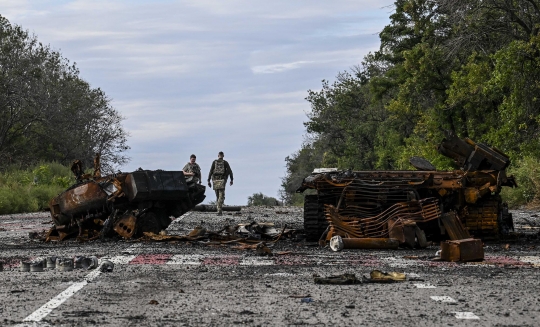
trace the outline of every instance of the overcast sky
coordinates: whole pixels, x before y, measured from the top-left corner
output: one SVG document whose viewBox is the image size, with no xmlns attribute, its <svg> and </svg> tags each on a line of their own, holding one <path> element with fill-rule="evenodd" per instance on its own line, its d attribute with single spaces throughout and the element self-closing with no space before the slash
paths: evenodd
<svg viewBox="0 0 540 327">
<path fill-rule="evenodd" d="M 308 89 L 319 90 L 323 79 L 333 81 L 338 72 L 347 70 L 358 64 L 367 53 L 379 49 L 378 34 L 389 21 L 393 0 L 296 0 L 220 0 L 148 1 L 142 0 L 118 1 L 0 0 L 0 14 L 37 35 L 41 42 L 50 45 L 79 67 L 82 77 L 94 87 L 101 87 L 112 100 L 112 104 L 125 118 L 124 127 L 131 135 L 129 139 L 131 162 L 121 169 L 129 172 L 138 168 L 180 170 L 189 159 L 189 154 L 196 153 L 205 180 L 212 161 L 222 150 L 234 173 L 235 185 L 227 188 L 226 204 L 246 204 L 248 196 L 257 192 L 276 197 L 285 171 L 284 158 L 300 148 L 305 130 L 303 124 L 311 107 L 305 99 Z M 216 199 L 213 192 L 207 192 L 207 201 Z"/>
</svg>

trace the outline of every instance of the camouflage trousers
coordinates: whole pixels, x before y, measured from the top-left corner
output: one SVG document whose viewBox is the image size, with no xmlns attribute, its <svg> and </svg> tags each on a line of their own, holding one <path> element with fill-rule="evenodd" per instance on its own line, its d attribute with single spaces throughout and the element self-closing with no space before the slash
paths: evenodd
<svg viewBox="0 0 540 327">
<path fill-rule="evenodd" d="M 215 190 L 216 198 L 216 204 L 218 213 L 221 212 L 222 212 L 222 208 L 224 203 L 225 197 L 225 189 L 221 189 L 219 190 Z"/>
</svg>

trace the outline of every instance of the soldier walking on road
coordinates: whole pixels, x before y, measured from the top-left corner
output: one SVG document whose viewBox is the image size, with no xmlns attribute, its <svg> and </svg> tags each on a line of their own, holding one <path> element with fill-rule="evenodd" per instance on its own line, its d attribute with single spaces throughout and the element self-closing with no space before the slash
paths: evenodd
<svg viewBox="0 0 540 327">
<path fill-rule="evenodd" d="M 217 215 L 222 216 L 222 208 L 224 203 L 225 197 L 225 188 L 227 180 L 230 174 L 230 185 L 233 186 L 233 173 L 228 162 L 224 160 L 224 153 L 220 151 L 218 155 L 218 159 L 214 160 L 211 167 L 208 177 L 208 186 L 212 187 L 210 180 L 212 180 L 213 186 L 216 196 L 217 211 Z"/>
</svg>

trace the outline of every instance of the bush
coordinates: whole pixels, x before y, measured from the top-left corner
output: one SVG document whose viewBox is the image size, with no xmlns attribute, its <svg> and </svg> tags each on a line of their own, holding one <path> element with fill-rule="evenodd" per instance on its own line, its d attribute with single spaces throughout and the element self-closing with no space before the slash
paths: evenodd
<svg viewBox="0 0 540 327">
<path fill-rule="evenodd" d="M 505 202 L 507 202 L 510 208 L 515 208 L 524 205 L 535 207 L 540 206 L 540 160 L 532 157 L 524 157 L 513 165 L 508 171 L 508 175 L 514 175 L 518 184 L 518 188 L 504 188 L 501 194 Z"/>
<path fill-rule="evenodd" d="M 7 214 L 27 212 L 33 212 L 47 209 L 50 200 L 75 182 L 70 169 L 57 163 L 42 163 L 34 167 L 27 169 L 20 169 L 16 167 L 10 167 L 0 174 L 0 214 Z"/>
<path fill-rule="evenodd" d="M 248 206 L 273 206 L 280 205 L 280 203 L 276 198 L 267 196 L 262 193 L 254 193 L 253 195 L 248 197 Z"/>
</svg>

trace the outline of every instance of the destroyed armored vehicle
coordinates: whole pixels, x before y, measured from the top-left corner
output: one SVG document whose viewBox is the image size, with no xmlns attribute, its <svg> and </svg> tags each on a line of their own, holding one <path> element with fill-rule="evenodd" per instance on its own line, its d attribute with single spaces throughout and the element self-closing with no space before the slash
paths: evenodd
<svg viewBox="0 0 540 327">
<path fill-rule="evenodd" d="M 461 139 L 449 133 L 438 148 L 440 153 L 454 160 L 460 169 L 452 171 L 438 171 L 426 160 L 416 157 L 410 161 L 419 170 L 403 171 L 339 171 L 335 169 L 316 169 L 310 176 L 306 177 L 297 192 L 303 192 L 308 189 L 315 190 L 315 194 L 305 194 L 304 215 L 304 225 L 307 241 L 329 240 L 333 235 L 348 238 L 374 238 L 399 239 L 401 245 L 406 242 L 410 247 L 418 246 L 418 242 L 426 244 L 426 240 L 436 241 L 467 238 L 469 234 L 485 239 L 498 237 L 513 230 L 513 222 L 507 206 L 502 200 L 500 194 L 502 187 L 518 187 L 514 178 L 506 175 L 506 169 L 510 163 L 509 157 L 497 149 L 481 143 L 476 143 L 467 138 Z"/>
<path fill-rule="evenodd" d="M 171 222 L 171 217 L 177 217 L 189 211 L 204 200 L 205 186 L 195 183 L 187 183 L 183 171 L 145 170 L 140 169 L 133 172 L 101 176 L 99 168 L 95 168 L 93 176 L 83 174 L 80 161 L 75 161 L 72 168 L 77 178 L 77 183 L 51 200 L 49 204 L 52 219 L 55 225 L 46 236 L 47 241 L 61 240 L 69 236 L 77 236 L 84 239 L 89 239 L 117 234 L 125 238 L 140 236 L 145 232 L 159 233 L 163 229 L 167 228 Z M 96 163 L 99 167 L 99 158 Z"/>
</svg>

